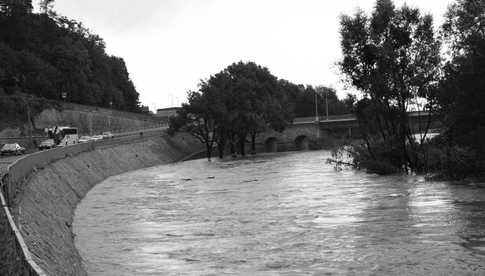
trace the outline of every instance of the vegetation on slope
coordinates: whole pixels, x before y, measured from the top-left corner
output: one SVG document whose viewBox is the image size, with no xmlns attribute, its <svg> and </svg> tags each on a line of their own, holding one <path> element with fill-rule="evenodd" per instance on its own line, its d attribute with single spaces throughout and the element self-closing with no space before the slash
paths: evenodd
<svg viewBox="0 0 485 276">
<path fill-rule="evenodd" d="M 0 97 L 5 97 L 19 92 L 45 98 L 61 100 L 82 104 L 113 108 L 127 111 L 140 112 L 139 95 L 130 79 L 123 59 L 108 55 L 105 51 L 105 44 L 102 38 L 92 33 L 81 23 L 56 14 L 52 9 L 53 1 L 41 1 L 41 13 L 32 13 L 32 0 L 0 0 Z"/>
</svg>

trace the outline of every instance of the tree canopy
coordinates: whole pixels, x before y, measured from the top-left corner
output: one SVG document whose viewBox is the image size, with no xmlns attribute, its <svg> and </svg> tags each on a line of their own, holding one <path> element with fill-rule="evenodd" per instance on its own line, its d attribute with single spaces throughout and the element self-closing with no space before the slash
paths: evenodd
<svg viewBox="0 0 485 276">
<path fill-rule="evenodd" d="M 199 86 L 199 91 L 191 91 L 188 95 L 188 103 L 183 105 L 179 115 L 171 121 L 171 127 L 177 130 L 182 128 L 192 133 L 207 146 L 207 152 L 210 159 L 212 146 L 216 143 L 219 149 L 219 156 L 223 156 L 227 144 L 230 145 L 231 153 L 235 153 L 237 148 L 241 154 L 245 155 L 245 145 L 248 135 L 252 138 L 254 151 L 254 140 L 257 134 L 269 128 L 281 131 L 285 128 L 286 124 L 291 121 L 293 115 L 290 111 L 287 96 L 279 85 L 277 78 L 270 73 L 268 69 L 251 62 L 246 63 L 240 62 L 231 65 L 220 72 L 212 76 L 206 81 L 202 81 Z"/>
<path fill-rule="evenodd" d="M 422 15 L 418 9 L 411 8 L 405 5 L 400 8 L 396 8 L 391 0 L 377 0 L 374 10 L 370 16 L 359 10 L 354 16 L 342 16 L 340 33 L 342 37 L 341 45 L 344 56 L 340 66 L 349 83 L 361 91 L 365 98 L 358 106 L 357 114 L 371 159 L 384 160 L 397 168 L 419 171 L 423 169 L 417 157 L 418 152 L 409 123 L 408 112 L 411 106 L 417 104 L 420 99 L 428 99 L 436 88 L 439 78 L 440 50 L 440 42 L 436 39 L 433 28 L 433 18 L 429 15 Z M 389 156 L 378 156 L 374 149 L 378 145 L 386 147 Z M 431 109 L 434 105 L 429 101 L 425 108 Z"/>
<path fill-rule="evenodd" d="M 139 96 L 130 78 L 123 59 L 108 55 L 105 51 L 105 42 L 97 35 L 93 34 L 81 23 L 56 14 L 52 10 L 53 0 L 44 0 L 40 2 L 41 14 L 32 13 L 32 1 L 16 0 L 0 0 L 0 52 L 0 94 L 11 94 L 18 92 L 35 95 L 41 97 L 60 100 L 63 93 L 67 96 L 64 100 L 82 104 L 116 108 L 128 111 L 140 111 Z"/>
<path fill-rule="evenodd" d="M 260 66 L 253 62 L 239 62 L 233 64 L 206 80 L 201 81 L 198 91 L 189 91 L 188 96 L 188 103 L 183 105 L 177 117 L 172 119 L 170 125 L 172 130 L 176 131 L 181 129 L 190 132 L 206 145 L 209 158 L 213 147 L 217 145 L 219 156 L 223 157 L 227 147 L 233 155 L 237 152 L 243 155 L 245 154 L 245 144 L 249 141 L 251 145 L 251 152 L 255 152 L 255 145 L 258 134 L 267 130 L 283 131 L 295 116 L 302 117 L 315 116 L 315 95 L 317 95 L 317 102 L 323 106 L 323 97 L 326 93 L 329 100 L 329 114 L 342 114 L 350 112 L 348 106 L 337 98 L 335 90 L 325 87 L 314 88 L 309 86 L 296 85 L 288 81 L 279 79 L 270 72 L 267 68 Z"/>
<path fill-rule="evenodd" d="M 444 40 L 450 50 L 450 58 L 444 67 L 444 75 L 437 97 L 444 125 L 444 140 L 449 149 L 446 155 L 447 163 L 446 167 L 450 173 L 454 172 L 468 174 L 474 174 L 485 171 L 485 119 L 485 1 L 469 0 L 459 0 L 450 7 L 445 18 L 445 22 L 442 29 Z M 459 165 L 457 160 L 464 160 L 465 164 Z M 465 172 L 455 169 L 458 167 L 464 168 Z"/>
</svg>

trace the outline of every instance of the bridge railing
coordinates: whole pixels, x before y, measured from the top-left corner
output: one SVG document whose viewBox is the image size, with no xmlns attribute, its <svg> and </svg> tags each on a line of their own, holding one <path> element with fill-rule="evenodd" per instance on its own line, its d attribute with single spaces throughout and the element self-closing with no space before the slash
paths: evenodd
<svg viewBox="0 0 485 276">
<path fill-rule="evenodd" d="M 36 264 L 16 224 L 12 211 L 17 195 L 22 192 L 27 179 L 31 175 L 36 171 L 58 160 L 94 150 L 97 148 L 104 148 L 134 142 L 138 140 L 143 140 L 147 138 L 167 135 L 166 128 L 157 128 L 116 134 L 114 138 L 85 143 L 64 147 L 60 147 L 28 155 L 18 160 L 9 166 L 6 173 L 0 177 L 0 198 L 1 202 L 0 219 L 0 275 L 37 275 L 41 276 L 46 275 L 42 269 Z"/>
<path fill-rule="evenodd" d="M 342 115 L 332 115 L 328 116 L 328 120 L 338 120 L 351 119 L 355 119 L 355 115 L 353 114 L 344 114 Z M 293 123 L 297 123 L 296 124 L 300 123 L 304 123 L 315 122 L 316 117 L 314 116 L 312 117 L 301 117 L 295 118 Z M 323 115 L 324 116 L 319 116 L 319 120 L 321 121 L 325 121 L 327 118 L 327 117 Z"/>
</svg>

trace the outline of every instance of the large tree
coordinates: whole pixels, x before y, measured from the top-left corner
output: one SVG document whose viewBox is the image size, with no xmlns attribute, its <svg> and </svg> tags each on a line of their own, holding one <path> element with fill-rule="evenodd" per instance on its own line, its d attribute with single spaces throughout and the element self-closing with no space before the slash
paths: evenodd
<svg viewBox="0 0 485 276">
<path fill-rule="evenodd" d="M 435 37 L 433 27 L 433 18 L 429 15 L 422 15 L 418 9 L 411 8 L 405 5 L 400 8 L 396 8 L 391 0 L 378 0 L 371 15 L 367 15 L 360 10 L 353 16 L 342 16 L 340 33 L 342 37 L 341 45 L 344 58 L 340 66 L 350 84 L 362 92 L 366 101 L 358 107 L 370 110 L 358 112 L 360 122 L 363 127 L 362 132 L 368 148 L 370 158 L 378 159 L 384 156 L 376 156 L 374 148 L 379 147 L 386 147 L 393 157 L 389 160 L 398 169 L 419 171 L 424 168 L 418 157 L 419 147 L 413 137 L 408 115 L 410 109 L 429 97 L 430 93 L 435 90 L 439 76 L 440 50 L 440 43 Z M 433 107 L 433 103 L 429 102 L 425 107 L 429 110 Z M 423 132 L 427 131 L 425 126 Z"/>
<path fill-rule="evenodd" d="M 437 98 L 441 108 L 442 117 L 445 127 L 445 133 L 444 138 L 447 142 L 449 148 L 448 157 L 449 161 L 453 163 L 463 157 L 453 156 L 457 154 L 457 146 L 467 150 L 470 156 L 466 162 L 466 174 L 474 173 L 485 170 L 485 144 L 484 140 L 485 132 L 485 23 L 485 0 L 459 0 L 448 9 L 443 27 L 443 36 L 451 54 L 444 68 L 444 77 Z M 449 163 L 447 167 L 456 167 L 456 164 Z"/>
<path fill-rule="evenodd" d="M 245 146 L 249 136 L 252 146 L 252 151 L 255 152 L 255 146 L 256 138 L 259 133 L 268 129 L 282 131 L 292 119 L 292 115 L 284 89 L 279 84 L 277 78 L 270 73 L 268 69 L 251 62 L 241 62 L 233 64 L 206 80 L 201 82 L 199 86 L 199 91 L 189 93 L 189 103 L 183 106 L 177 117 L 171 120 L 171 128 L 175 130 L 183 129 L 192 133 L 207 146 L 207 153 L 210 157 L 215 142 L 219 150 L 219 156 L 223 157 L 227 145 L 233 155 L 237 152 L 244 156 L 246 152 Z"/>
</svg>

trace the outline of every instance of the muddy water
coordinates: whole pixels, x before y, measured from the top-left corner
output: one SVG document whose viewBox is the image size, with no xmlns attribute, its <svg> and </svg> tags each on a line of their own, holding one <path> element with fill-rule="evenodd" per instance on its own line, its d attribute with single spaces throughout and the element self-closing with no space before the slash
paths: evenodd
<svg viewBox="0 0 485 276">
<path fill-rule="evenodd" d="M 74 228 L 77 246 L 91 275 L 334 275 L 485 275 L 485 189 L 475 186 L 459 186 L 446 183 L 426 182 L 420 177 L 389 176 L 383 177 L 352 171 L 336 172 L 332 166 L 325 164 L 328 152 L 305 152 L 301 153 L 261 156 L 244 160 L 207 162 L 199 160 L 151 168 L 110 178 L 93 189 L 77 209 Z"/>
</svg>

